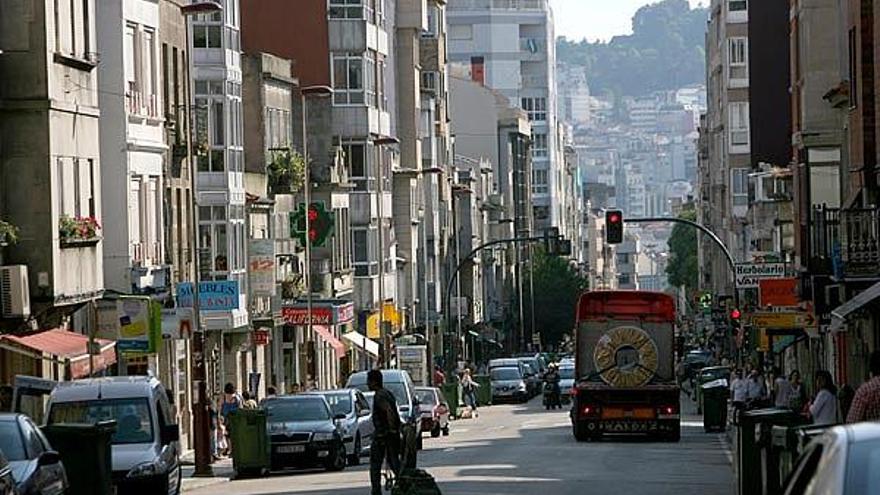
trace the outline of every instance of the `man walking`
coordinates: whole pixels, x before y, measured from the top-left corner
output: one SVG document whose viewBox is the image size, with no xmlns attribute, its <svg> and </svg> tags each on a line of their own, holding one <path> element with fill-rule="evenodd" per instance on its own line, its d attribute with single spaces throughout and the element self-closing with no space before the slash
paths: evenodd
<svg viewBox="0 0 880 495">
<path fill-rule="evenodd" d="M 368 372 L 367 381 L 369 389 L 374 392 L 372 419 L 375 431 L 371 446 L 370 461 L 370 475 L 372 490 L 372 495 L 382 495 L 382 472 L 383 462 L 387 459 L 390 466 L 396 477 L 400 471 L 400 453 L 401 423 L 395 398 L 383 385 L 383 377 L 380 370 L 372 370 Z"/>
<path fill-rule="evenodd" d="M 880 420 L 880 351 L 875 351 L 871 354 L 869 364 L 871 379 L 859 387 L 852 401 L 847 418 L 847 423 L 855 423 L 867 421 L 876 421 Z"/>
</svg>

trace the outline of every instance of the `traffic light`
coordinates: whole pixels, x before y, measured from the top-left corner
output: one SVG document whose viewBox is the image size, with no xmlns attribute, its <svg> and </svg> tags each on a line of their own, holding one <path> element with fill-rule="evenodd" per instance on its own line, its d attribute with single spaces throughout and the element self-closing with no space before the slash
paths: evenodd
<svg viewBox="0 0 880 495">
<path fill-rule="evenodd" d="M 315 202 L 310 204 L 307 212 L 304 204 L 300 204 L 298 210 L 290 213 L 290 226 L 291 234 L 298 237 L 304 246 L 307 237 L 313 247 L 322 247 L 333 230 L 335 222 L 332 212 L 325 210 L 324 204 L 319 202 Z M 306 217 L 308 217 L 308 232 L 306 232 Z"/>
<path fill-rule="evenodd" d="M 606 244 L 619 244 L 623 242 L 623 231 L 624 221 L 623 212 L 620 210 L 606 210 L 606 223 L 605 227 L 606 231 Z"/>
<path fill-rule="evenodd" d="M 742 312 L 737 308 L 735 308 L 730 311 L 730 319 L 731 333 L 736 334 L 740 332 L 741 326 L 741 322 Z"/>
<path fill-rule="evenodd" d="M 735 308 L 733 309 L 732 309 L 730 314 L 731 320 L 736 321 L 738 322 L 741 318 L 741 312 L 739 309 Z"/>
</svg>

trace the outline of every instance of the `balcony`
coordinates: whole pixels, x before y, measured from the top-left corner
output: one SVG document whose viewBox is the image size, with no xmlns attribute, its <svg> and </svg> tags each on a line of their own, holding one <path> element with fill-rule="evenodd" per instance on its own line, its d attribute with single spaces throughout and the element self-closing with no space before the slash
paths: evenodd
<svg viewBox="0 0 880 495">
<path fill-rule="evenodd" d="M 874 209 L 854 209 L 841 211 L 840 223 L 843 240 L 842 258 L 845 275 L 853 277 L 871 277 L 880 275 L 880 210 Z"/>
<path fill-rule="evenodd" d="M 840 254 L 840 209 L 819 208 L 812 210 L 812 227 L 809 233 L 809 241 L 810 255 L 809 272 L 816 275 L 842 274 Z"/>
</svg>

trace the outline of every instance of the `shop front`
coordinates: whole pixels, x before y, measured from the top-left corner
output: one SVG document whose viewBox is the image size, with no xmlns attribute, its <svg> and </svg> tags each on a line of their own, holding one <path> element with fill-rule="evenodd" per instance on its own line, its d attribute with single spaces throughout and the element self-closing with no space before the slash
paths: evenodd
<svg viewBox="0 0 880 495">
<path fill-rule="evenodd" d="M 354 322 L 354 306 L 352 302 L 340 300 L 320 300 L 312 301 L 310 314 L 308 302 L 299 300 L 294 302 L 286 303 L 282 308 L 282 315 L 284 322 L 284 364 L 290 363 L 291 367 L 286 369 L 296 371 L 295 382 L 297 388 L 320 389 L 336 388 L 342 385 L 341 380 L 351 368 L 345 345 L 341 340 L 342 335 L 351 330 Z"/>
</svg>

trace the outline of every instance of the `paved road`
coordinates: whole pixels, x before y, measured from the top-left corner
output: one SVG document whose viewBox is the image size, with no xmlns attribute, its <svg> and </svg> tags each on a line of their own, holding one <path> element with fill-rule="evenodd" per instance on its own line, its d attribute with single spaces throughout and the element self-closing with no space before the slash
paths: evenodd
<svg viewBox="0 0 880 495">
<path fill-rule="evenodd" d="M 425 440 L 425 450 L 420 453 L 419 464 L 435 476 L 444 494 L 475 495 L 493 495 L 544 494 L 548 495 L 613 494 L 678 495 L 682 494 L 729 495 L 733 493 L 734 481 L 729 459 L 721 434 L 703 434 L 699 418 L 691 416 L 684 418 L 682 442 L 678 444 L 657 443 L 633 440 L 604 441 L 599 443 L 577 443 L 572 436 L 567 412 L 547 412 L 535 401 L 527 405 L 507 405 L 481 409 L 480 418 L 454 422 L 450 437 Z M 369 476 L 365 465 L 339 473 L 307 472 L 272 476 L 264 479 L 234 481 L 189 492 L 197 495 L 236 494 L 302 494 L 349 495 L 369 493 Z"/>
</svg>

